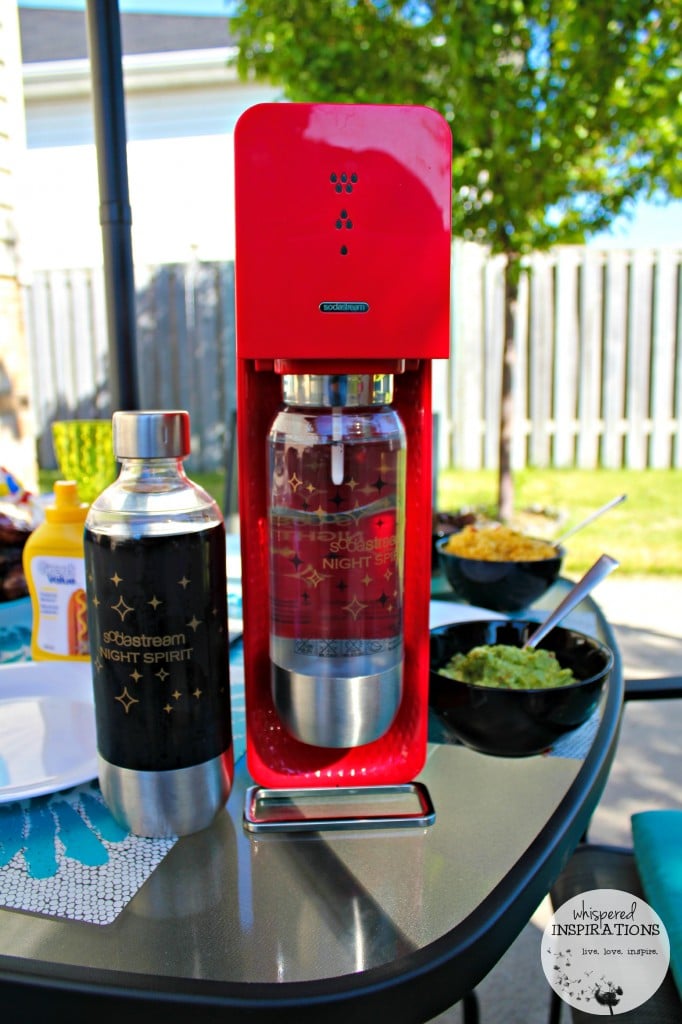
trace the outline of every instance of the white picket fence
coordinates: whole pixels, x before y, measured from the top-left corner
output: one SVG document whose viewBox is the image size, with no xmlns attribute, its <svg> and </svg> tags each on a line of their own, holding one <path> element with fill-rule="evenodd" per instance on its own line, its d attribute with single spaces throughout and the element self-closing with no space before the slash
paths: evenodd
<svg viewBox="0 0 682 1024">
<path fill-rule="evenodd" d="M 529 257 L 520 285 L 516 320 L 513 455 L 513 466 L 668 468 L 682 466 L 682 250 L 606 250 L 569 246 Z M 440 464 L 472 469 L 496 467 L 504 316 L 504 259 L 491 257 L 477 244 L 457 243 L 453 251 L 453 319 L 451 359 L 443 379 L 438 379 L 436 404 L 442 411 Z"/>
<path fill-rule="evenodd" d="M 655 250 L 602 250 L 572 246 L 529 257 L 520 285 L 516 323 L 513 467 L 681 468 L 682 464 L 682 250 L 674 248 Z M 193 418 L 193 467 L 207 470 L 224 464 L 232 412 L 235 406 L 233 272 L 232 263 L 198 263 L 136 269 L 138 346 L 143 406 L 188 408 Z M 477 245 L 458 241 L 453 246 L 451 358 L 434 365 L 434 411 L 438 413 L 438 465 L 472 469 L 497 467 L 504 311 L 504 261 Z M 37 271 L 25 294 L 41 465 L 52 465 L 49 425 L 57 417 L 109 415 L 106 328 L 101 270 Z"/>
<path fill-rule="evenodd" d="M 184 408 L 190 412 L 192 427 L 192 468 L 203 470 L 219 468 L 227 463 L 226 449 L 231 442 L 230 424 L 235 405 L 234 264 L 226 262 L 136 268 L 136 326 L 141 404 L 147 408 Z M 55 466 L 50 427 L 55 418 L 105 418 L 111 414 L 105 301 L 102 268 L 35 272 L 23 296 L 32 370 L 34 414 L 37 426 L 38 462 L 44 468 Z"/>
</svg>

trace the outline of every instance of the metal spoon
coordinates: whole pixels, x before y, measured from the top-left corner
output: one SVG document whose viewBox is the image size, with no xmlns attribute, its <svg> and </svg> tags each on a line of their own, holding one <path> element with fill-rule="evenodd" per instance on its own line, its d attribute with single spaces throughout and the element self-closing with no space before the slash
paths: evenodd
<svg viewBox="0 0 682 1024">
<path fill-rule="evenodd" d="M 623 501 L 627 498 L 627 494 L 622 494 L 607 503 L 592 513 L 582 521 L 571 528 L 558 539 L 552 542 L 555 547 L 562 545 L 565 540 L 593 521 L 607 511 Z"/>
<path fill-rule="evenodd" d="M 619 562 L 604 553 L 570 590 L 559 604 L 531 635 L 523 645 L 523 648 L 534 648 L 555 626 L 559 624 L 568 613 L 575 608 L 602 579 L 619 566 Z"/>
</svg>

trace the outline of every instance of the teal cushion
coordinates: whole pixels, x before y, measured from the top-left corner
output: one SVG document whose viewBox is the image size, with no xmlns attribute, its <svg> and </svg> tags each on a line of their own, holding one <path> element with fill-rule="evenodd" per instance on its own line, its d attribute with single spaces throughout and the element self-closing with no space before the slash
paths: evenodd
<svg viewBox="0 0 682 1024">
<path fill-rule="evenodd" d="M 667 930 L 671 949 L 670 967 L 679 992 L 682 997 L 682 810 L 653 810 L 638 813 L 632 816 L 632 825 L 635 857 L 644 893 L 648 902 L 659 915 Z"/>
</svg>

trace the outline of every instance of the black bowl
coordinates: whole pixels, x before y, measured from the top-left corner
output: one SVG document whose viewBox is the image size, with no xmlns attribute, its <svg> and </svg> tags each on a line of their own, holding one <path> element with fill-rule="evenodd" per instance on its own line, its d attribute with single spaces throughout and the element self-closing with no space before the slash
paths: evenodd
<svg viewBox="0 0 682 1024">
<path fill-rule="evenodd" d="M 531 561 L 492 561 L 470 558 L 444 550 L 449 538 L 445 537 L 436 544 L 441 567 L 456 596 L 466 602 L 496 611 L 511 612 L 526 608 L 545 593 L 557 581 L 565 553 L 563 548 L 557 547 L 555 557 Z"/>
<path fill-rule="evenodd" d="M 439 560 L 437 544 L 439 540 L 449 537 L 452 533 L 461 531 L 466 526 L 475 524 L 477 518 L 475 513 L 455 513 L 434 511 L 432 515 L 432 572 L 439 568 Z"/>
<path fill-rule="evenodd" d="M 556 626 L 537 646 L 554 652 L 561 666 L 572 670 L 577 682 L 568 685 L 544 689 L 525 690 L 492 688 L 468 683 L 442 675 L 439 671 L 456 653 L 466 653 L 478 645 L 506 644 L 520 647 L 537 627 L 538 623 L 525 620 L 476 620 L 437 627 L 430 632 L 430 705 L 464 744 L 483 753 L 513 757 L 536 754 L 550 747 L 560 736 L 584 723 L 594 711 L 614 663 L 613 653 L 605 644 L 578 631 Z"/>
</svg>

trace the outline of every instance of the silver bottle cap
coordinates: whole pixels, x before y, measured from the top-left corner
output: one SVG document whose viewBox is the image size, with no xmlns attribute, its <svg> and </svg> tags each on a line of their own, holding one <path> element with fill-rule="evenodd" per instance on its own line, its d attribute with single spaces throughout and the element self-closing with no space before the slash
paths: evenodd
<svg viewBox="0 0 682 1024">
<path fill-rule="evenodd" d="M 292 405 L 334 407 L 358 407 L 391 404 L 393 395 L 393 376 L 388 374 L 346 374 L 330 375 L 299 374 L 283 376 L 283 397 L 285 402 Z"/>
<path fill-rule="evenodd" d="M 119 411 L 114 413 L 112 422 L 114 455 L 118 458 L 180 458 L 190 454 L 190 420 L 188 412 L 180 410 L 154 410 L 152 411 Z"/>
</svg>

